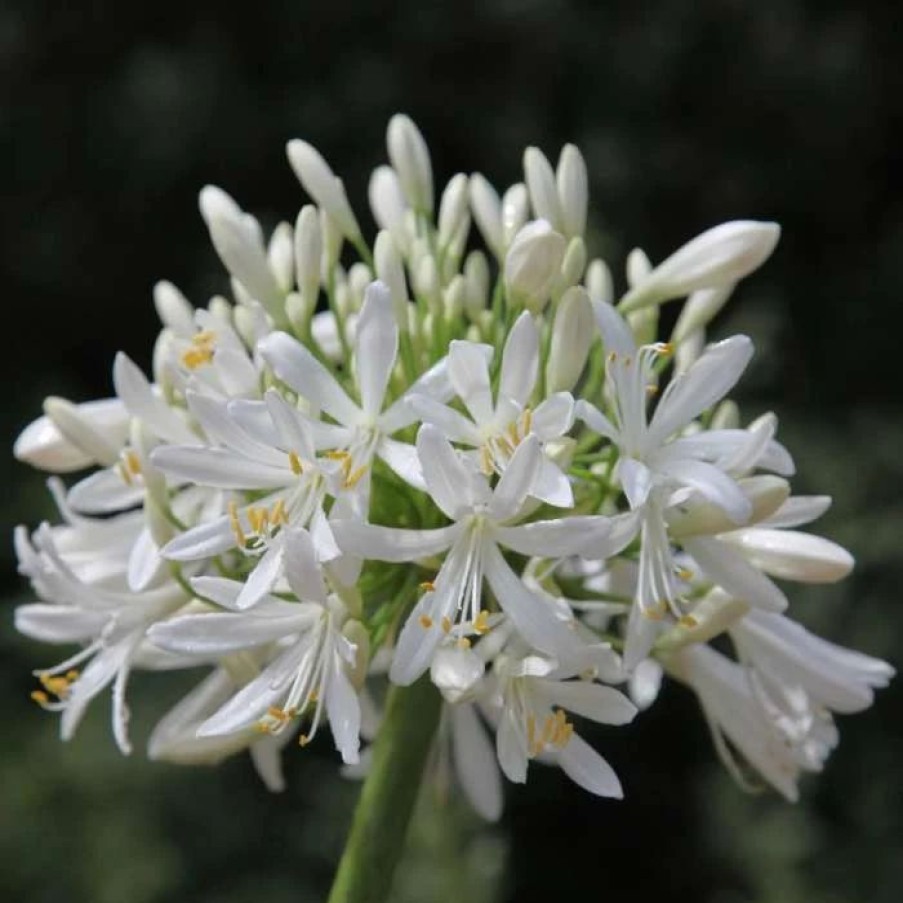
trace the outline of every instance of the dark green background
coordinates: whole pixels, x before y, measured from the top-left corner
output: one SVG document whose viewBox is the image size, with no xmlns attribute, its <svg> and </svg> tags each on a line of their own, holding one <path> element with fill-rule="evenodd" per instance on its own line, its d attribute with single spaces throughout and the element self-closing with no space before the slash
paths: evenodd
<svg viewBox="0 0 903 903">
<path fill-rule="evenodd" d="M 296 213 L 303 197 L 283 157 L 287 138 L 306 137 L 327 154 L 364 221 L 367 172 L 385 159 L 384 127 L 393 111 L 410 112 L 429 140 L 438 177 L 480 169 L 501 187 L 519 178 L 522 147 L 536 143 L 552 156 L 566 140 L 579 144 L 590 166 L 594 247 L 616 265 L 639 243 L 655 261 L 700 230 L 731 217 L 775 218 L 785 229 L 776 255 L 738 294 L 716 332 L 748 331 L 759 350 L 740 392 L 749 416 L 774 408 L 799 466 L 798 490 L 832 493 L 836 504 L 819 528 L 855 551 L 856 575 L 839 588 L 794 592 L 795 614 L 834 638 L 899 663 L 903 428 L 898 371 L 903 253 L 900 135 L 903 42 L 897 5 L 659 0 L 641 6 L 553 2 L 292 2 L 139 4 L 6 0 L 0 6 L 0 271 L 4 315 L 3 430 L 7 447 L 51 391 L 80 400 L 109 393 L 112 356 L 121 348 L 147 368 L 155 328 L 150 289 L 157 278 L 173 279 L 198 303 L 226 285 L 195 204 L 204 183 L 219 183 L 269 226 Z M 444 809 L 426 797 L 394 898 L 401 901 L 613 899 L 624 892 L 711 903 L 896 903 L 903 894 L 903 690 L 898 682 L 863 716 L 842 719 L 842 741 L 821 779 L 805 781 L 802 804 L 743 794 L 719 767 L 692 698 L 675 687 L 634 728 L 593 735 L 625 780 L 626 802 L 599 802 L 537 765 L 526 788 L 509 788 L 503 824 L 483 829 L 454 801 Z M 288 793 L 269 796 L 243 757 L 217 769 L 182 770 L 118 756 L 109 733 L 107 697 L 98 701 L 72 744 L 59 744 L 55 720 L 29 703 L 30 669 L 55 663 L 64 651 L 23 642 L 12 630 L 12 603 L 28 597 L 7 542 L 2 543 L 4 610 L 0 633 L 0 900 L 81 903 L 167 903 L 319 900 L 327 890 L 356 789 L 341 779 L 328 740 L 287 756 Z M 2 476 L 5 524 L 36 523 L 50 514 L 41 476 L 5 457 Z M 151 674 L 133 685 L 134 735 L 139 742 L 185 684 Z"/>
</svg>

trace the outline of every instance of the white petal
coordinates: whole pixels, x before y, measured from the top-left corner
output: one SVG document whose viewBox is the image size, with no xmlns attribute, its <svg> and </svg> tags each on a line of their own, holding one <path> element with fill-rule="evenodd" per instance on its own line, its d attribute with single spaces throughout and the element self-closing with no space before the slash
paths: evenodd
<svg viewBox="0 0 903 903">
<path fill-rule="evenodd" d="M 450 715 L 452 722 L 452 751 L 456 773 L 464 793 L 474 810 L 486 820 L 494 823 L 502 816 L 503 794 L 495 753 L 473 705 L 462 704 L 450 707 Z"/>
<path fill-rule="evenodd" d="M 529 435 L 520 443 L 512 456 L 493 491 L 490 509 L 493 517 L 500 521 L 510 518 L 519 512 L 536 482 L 543 456 L 538 439 L 533 435 Z"/>
<path fill-rule="evenodd" d="M 359 760 L 361 712 L 359 700 L 339 660 L 337 660 L 328 679 L 325 702 L 329 721 L 336 747 L 340 751 L 344 764 L 356 764 Z"/>
<path fill-rule="evenodd" d="M 131 549 L 128 560 L 127 581 L 131 592 L 140 592 L 147 588 L 162 572 L 165 563 L 153 538 L 150 529 L 145 528 L 139 535 Z"/>
<path fill-rule="evenodd" d="M 577 735 L 572 735 L 565 747 L 555 756 L 562 769 L 575 783 L 592 793 L 599 796 L 619 799 L 623 798 L 623 791 L 619 779 L 607 761 L 602 757 Z"/>
<path fill-rule="evenodd" d="M 373 418 L 381 411 L 388 382 L 398 349 L 398 329 L 392 309 L 391 295 L 383 282 L 373 282 L 367 288 L 357 327 L 355 342 L 357 377 L 361 398 L 362 410 Z"/>
<path fill-rule="evenodd" d="M 424 422 L 435 426 L 449 441 L 462 443 L 473 446 L 481 445 L 481 436 L 474 424 L 460 413 L 452 408 L 424 396 L 412 395 L 409 400 L 409 404 L 413 412 Z"/>
<path fill-rule="evenodd" d="M 433 530 L 407 530 L 368 524 L 350 520 L 333 521 L 332 527 L 340 547 L 345 552 L 369 559 L 394 562 L 414 561 L 439 554 L 449 548 L 463 528 L 457 524 Z"/>
<path fill-rule="evenodd" d="M 285 790 L 286 785 L 282 767 L 281 751 L 290 737 L 290 732 L 286 731 L 276 736 L 262 736 L 250 744 L 249 751 L 256 771 L 268 790 L 272 792 L 281 792 Z M 211 741 L 219 738 L 197 738 L 203 740 Z"/>
<path fill-rule="evenodd" d="M 355 425 L 360 419 L 360 410 L 350 399 L 329 371 L 303 346 L 285 333 L 277 332 L 266 337 L 258 346 L 259 351 L 278 377 L 299 394 L 328 413 L 342 425 Z"/>
<path fill-rule="evenodd" d="M 708 576 L 730 594 L 754 607 L 759 607 L 769 611 L 783 611 L 788 605 L 786 597 L 776 585 L 746 561 L 744 557 L 730 548 L 727 544 L 714 540 L 695 538 L 684 540 L 684 547 Z"/>
<path fill-rule="evenodd" d="M 503 712 L 500 722 L 497 728 L 496 743 L 496 751 L 499 763 L 504 774 L 511 781 L 517 783 L 526 783 L 528 762 L 527 743 L 526 737 L 523 727 L 517 722 L 513 712 L 507 707 Z"/>
<path fill-rule="evenodd" d="M 588 402 L 581 399 L 576 402 L 575 409 L 575 415 L 593 430 L 616 444 L 620 444 L 620 434 L 618 430 L 604 414 Z"/>
<path fill-rule="evenodd" d="M 737 482 L 714 466 L 704 462 L 685 459 L 683 460 L 664 460 L 659 465 L 659 471 L 681 484 L 692 488 L 723 510 L 734 523 L 741 524 L 749 520 L 753 511 L 752 501 L 744 494 Z"/>
<path fill-rule="evenodd" d="M 623 457 L 618 460 L 616 467 L 616 473 L 631 508 L 638 509 L 644 505 L 652 488 L 653 476 L 648 467 L 641 462 L 629 457 Z"/>
<path fill-rule="evenodd" d="M 302 460 L 311 461 L 315 458 L 314 438 L 313 431 L 308 428 L 311 421 L 294 408 L 275 390 L 268 390 L 264 398 L 267 410 L 275 426 L 286 451 L 292 451 L 299 455 Z"/>
<path fill-rule="evenodd" d="M 417 449 L 425 481 L 430 495 L 441 510 L 452 520 L 458 519 L 466 510 L 474 505 L 476 500 L 469 490 L 473 485 L 473 476 L 466 470 L 464 462 L 437 428 L 425 423 L 418 432 L 417 441 Z"/>
<path fill-rule="evenodd" d="M 37 603 L 18 606 L 15 610 L 15 627 L 21 633 L 36 640 L 51 643 L 64 643 L 87 642 L 97 637 L 109 620 L 109 613 L 101 611 L 92 611 L 65 605 Z"/>
<path fill-rule="evenodd" d="M 784 503 L 772 516 L 761 522 L 761 525 L 779 528 L 789 528 L 804 525 L 819 518 L 829 509 L 832 500 L 830 496 L 795 496 L 787 499 Z"/>
<path fill-rule="evenodd" d="M 536 327 L 530 312 L 524 311 L 517 320 L 508 335 L 503 351 L 499 385 L 499 393 L 523 406 L 526 405 L 535 385 L 538 373 L 539 343 Z"/>
<path fill-rule="evenodd" d="M 651 447 L 661 445 L 665 440 L 726 395 L 738 381 L 753 355 L 753 345 L 749 338 L 743 335 L 737 335 L 711 346 L 683 375 L 673 380 L 662 395 L 649 426 L 647 440 Z"/>
<path fill-rule="evenodd" d="M 451 342 L 448 358 L 448 372 L 451 383 L 456 393 L 461 399 L 474 420 L 478 424 L 488 423 L 493 418 L 494 408 L 490 384 L 487 354 L 484 346 L 470 342 L 455 340 Z"/>
<path fill-rule="evenodd" d="M 637 709 L 624 694 L 614 688 L 586 681 L 562 681 L 545 679 L 540 681 L 543 693 L 552 703 L 577 714 L 602 724 L 620 725 L 630 723 L 637 713 Z"/>
<path fill-rule="evenodd" d="M 285 457 L 280 455 L 271 445 L 257 440 L 260 432 L 246 430 L 238 418 L 231 416 L 232 411 L 220 400 L 189 391 L 186 396 L 190 410 L 200 423 L 207 437 L 214 442 L 223 444 L 240 455 L 252 460 L 271 466 L 285 465 Z M 255 402 L 262 414 L 266 412 Z"/>
<path fill-rule="evenodd" d="M 611 521 L 608 517 L 572 515 L 558 520 L 541 521 L 510 527 L 497 527 L 494 532 L 494 538 L 502 545 L 524 555 L 551 558 L 573 555 L 589 555 L 593 549 L 605 542 L 611 531 Z"/>
<path fill-rule="evenodd" d="M 401 397 L 391 404 L 378 419 L 379 428 L 385 433 L 389 435 L 414 422 L 418 417 L 408 404 L 411 398 L 417 396 L 425 396 L 439 402 L 445 402 L 451 399 L 454 394 L 449 375 L 447 358 L 443 358 L 418 378 Z M 481 346 L 487 356 L 487 360 L 491 359 L 492 349 L 488 346 Z"/>
<path fill-rule="evenodd" d="M 176 537 L 164 546 L 160 551 L 164 558 L 179 561 L 190 561 L 214 556 L 235 547 L 236 541 L 230 523 L 229 517 L 225 516 L 190 529 Z"/>
<path fill-rule="evenodd" d="M 285 548 L 281 537 L 277 537 L 258 561 L 255 567 L 247 577 L 241 592 L 236 600 L 236 607 L 240 610 L 252 607 L 271 591 L 276 582 L 282 574 Z"/>
<path fill-rule="evenodd" d="M 538 472 L 530 493 L 535 498 L 550 505 L 561 508 L 571 508 L 574 503 L 573 491 L 569 479 L 557 465 L 543 455 L 541 459 Z"/>
<path fill-rule="evenodd" d="M 155 449 L 151 456 L 152 463 L 166 474 L 178 479 L 223 489 L 248 489 L 255 490 L 281 488 L 293 482 L 287 459 L 281 469 L 240 457 L 226 449 L 179 446 L 163 446 Z"/>
<path fill-rule="evenodd" d="M 398 476 L 411 486 L 422 491 L 427 491 L 427 485 L 424 478 L 422 469 L 416 447 L 407 443 L 400 442 L 386 438 L 382 438 L 375 452 Z"/>
<path fill-rule="evenodd" d="M 317 561 L 313 543 L 309 533 L 302 529 L 287 529 L 285 541 L 285 574 L 291 589 L 298 599 L 312 600 L 325 605 L 327 600 L 327 592 L 320 567 Z"/>
<path fill-rule="evenodd" d="M 628 324 L 612 305 L 593 297 L 592 302 L 594 315 L 601 334 L 606 355 L 613 352 L 620 357 L 635 358 L 637 349 L 633 334 Z"/>
<path fill-rule="evenodd" d="M 90 514 L 105 514 L 134 507 L 143 501 L 145 492 L 143 486 L 135 484 L 129 485 L 122 478 L 116 470 L 105 469 L 96 472 L 82 480 L 70 489 L 68 496 L 69 503 L 75 511 Z"/>
<path fill-rule="evenodd" d="M 557 438 L 568 432 L 573 424 L 575 409 L 575 403 L 572 395 L 568 392 L 557 392 L 547 398 L 533 411 L 532 420 L 532 431 L 541 439 L 545 441 L 550 439 Z"/>
</svg>

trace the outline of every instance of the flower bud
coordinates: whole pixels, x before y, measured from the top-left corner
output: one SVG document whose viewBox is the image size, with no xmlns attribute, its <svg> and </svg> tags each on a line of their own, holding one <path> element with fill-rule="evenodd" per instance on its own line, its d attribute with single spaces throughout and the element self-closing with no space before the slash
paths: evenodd
<svg viewBox="0 0 903 903">
<path fill-rule="evenodd" d="M 745 556 L 752 564 L 771 576 L 778 578 L 808 583 L 833 583 L 848 575 L 854 564 L 854 559 L 846 549 L 826 538 L 792 530 L 757 527 L 730 535 L 727 540 L 742 550 Z"/>
<path fill-rule="evenodd" d="M 582 277 L 586 263 L 586 249 L 583 237 L 575 236 L 568 243 L 561 268 L 561 286 L 565 288 L 575 285 Z"/>
<path fill-rule="evenodd" d="M 639 284 L 648 277 L 653 268 L 651 263 L 648 257 L 642 249 L 638 248 L 634 248 L 628 255 L 626 263 L 626 276 L 628 285 L 632 288 Z"/>
<path fill-rule="evenodd" d="M 387 148 L 389 157 L 393 167 L 397 173 L 404 195 L 408 202 L 417 212 L 429 215 L 433 209 L 433 184 L 431 163 L 427 146 L 419 130 L 410 118 L 403 114 L 395 114 L 390 121 L 387 132 Z"/>
<path fill-rule="evenodd" d="M 509 300 L 516 305 L 522 305 L 534 313 L 540 312 L 548 300 L 551 289 L 558 277 L 566 248 L 565 239 L 544 220 L 535 220 L 522 228 L 515 237 L 506 255 L 504 265 L 504 278 Z"/>
<path fill-rule="evenodd" d="M 463 275 L 459 274 L 453 278 L 444 292 L 444 299 L 445 317 L 447 322 L 454 322 L 460 319 L 464 311 L 465 303 L 467 296 L 467 284 Z"/>
<path fill-rule="evenodd" d="M 302 336 L 306 334 L 315 307 L 299 293 L 295 292 L 289 294 L 286 298 L 285 304 L 286 314 L 293 329 L 297 335 Z"/>
<path fill-rule="evenodd" d="M 571 390 L 577 382 L 584 368 L 595 333 L 592 307 L 586 290 L 577 285 L 566 290 L 556 307 L 552 330 L 549 356 L 546 366 L 546 384 L 548 393 Z"/>
<path fill-rule="evenodd" d="M 164 327 L 171 329 L 175 334 L 185 337 L 191 336 L 196 330 L 194 319 L 194 310 L 191 304 L 178 288 L 168 281 L 158 281 L 154 287 L 153 296 L 155 307 L 159 318 Z"/>
<path fill-rule="evenodd" d="M 626 320 L 634 336 L 637 346 L 655 343 L 658 332 L 658 307 L 642 308 L 627 315 Z"/>
<path fill-rule="evenodd" d="M 677 623 L 660 637 L 655 644 L 655 648 L 660 651 L 672 651 L 692 643 L 705 643 L 727 630 L 749 611 L 750 607 L 746 602 L 733 598 L 719 588 L 714 588 L 694 607 L 691 613 L 679 619 Z"/>
<path fill-rule="evenodd" d="M 650 304 L 657 304 L 705 288 L 715 288 L 734 283 L 759 267 L 773 251 L 780 234 L 780 227 L 775 223 L 740 220 L 725 223 L 708 230 L 687 243 L 653 270 L 648 277 L 632 288 L 622 300 L 619 307 L 625 313 Z"/>
<path fill-rule="evenodd" d="M 381 229 L 390 231 L 397 240 L 404 234 L 406 213 L 408 209 L 397 175 L 391 167 L 383 165 L 374 170 L 369 182 L 368 191 L 369 202 L 374 219 Z"/>
<path fill-rule="evenodd" d="M 442 194 L 439 207 L 438 224 L 438 239 L 439 247 L 443 248 L 450 244 L 456 236 L 467 216 L 469 195 L 469 180 L 464 174 L 459 173 L 450 180 Z"/>
<path fill-rule="evenodd" d="M 420 261 L 415 272 L 415 283 L 417 294 L 425 298 L 431 311 L 436 316 L 441 309 L 442 305 L 441 289 L 435 259 L 431 256 L 424 256 Z"/>
<path fill-rule="evenodd" d="M 348 283 L 352 298 L 352 305 L 354 310 L 359 311 L 363 302 L 365 293 L 370 284 L 374 281 L 375 277 L 367 264 L 357 260 L 350 268 L 348 272 Z"/>
<path fill-rule="evenodd" d="M 298 214 L 294 235 L 296 280 L 299 293 L 307 307 L 312 311 L 315 307 L 321 284 L 321 269 L 323 254 L 323 242 L 318 211 L 314 205 L 305 205 Z"/>
<path fill-rule="evenodd" d="M 490 275 L 489 266 L 485 254 L 478 250 L 470 253 L 466 259 L 464 266 L 464 276 L 467 287 L 467 293 L 465 304 L 469 316 L 474 317 L 478 312 L 486 309 L 489 299 L 489 291 Z"/>
<path fill-rule="evenodd" d="M 353 242 L 361 239 L 361 231 L 346 195 L 342 181 L 336 176 L 319 152 L 311 144 L 295 138 L 287 143 L 287 155 L 291 166 L 308 195 L 331 217 L 342 234 Z"/>
<path fill-rule="evenodd" d="M 602 259 L 597 258 L 590 262 L 586 272 L 585 284 L 591 299 L 610 304 L 613 297 L 613 283 L 609 267 Z"/>
<path fill-rule="evenodd" d="M 504 254 L 505 241 L 502 225 L 502 211 L 501 202 L 497 193 L 490 183 L 480 173 L 475 173 L 469 179 L 469 194 L 471 210 L 478 228 L 491 252 L 500 260 Z"/>
<path fill-rule="evenodd" d="M 267 248 L 267 255 L 270 268 L 282 293 L 287 293 L 294 288 L 294 277 L 295 273 L 293 241 L 293 229 L 289 223 L 281 222 L 273 232 Z"/>
<path fill-rule="evenodd" d="M 95 462 L 104 467 L 110 467 L 118 461 L 122 443 L 117 441 L 119 434 L 111 435 L 111 430 L 105 429 L 102 419 L 91 415 L 96 411 L 85 405 L 76 405 L 63 398 L 52 396 L 44 400 L 44 412 L 62 437 L 92 462 Z M 17 457 L 21 457 L 20 436 L 15 449 Z"/>
<path fill-rule="evenodd" d="M 67 435 L 50 416 L 45 414 L 25 427 L 16 439 L 13 450 L 16 458 L 37 468 L 54 473 L 64 473 L 82 469 L 97 461 L 96 457 Z M 130 418 L 121 400 L 117 398 L 111 398 L 88 402 L 75 406 L 60 399 L 48 399 L 53 405 L 62 404 L 77 408 L 78 421 L 90 424 L 92 432 L 108 437 L 102 449 L 105 453 L 115 448 L 116 457 L 128 434 Z"/>
<path fill-rule="evenodd" d="M 699 329 L 686 336 L 682 342 L 677 345 L 674 355 L 673 370 L 675 376 L 685 373 L 701 356 L 705 347 L 705 337 L 703 329 Z M 628 317 L 635 317 L 647 310 L 657 310 L 656 306 L 636 311 Z"/>
<path fill-rule="evenodd" d="M 528 147 L 524 153 L 523 162 L 526 183 L 535 219 L 546 219 L 555 230 L 561 230 L 563 218 L 554 171 L 545 155 L 537 147 Z"/>
<path fill-rule="evenodd" d="M 529 215 L 529 199 L 526 186 L 522 183 L 514 183 L 505 193 L 501 201 L 502 236 L 504 247 L 508 249 L 516 235 L 528 221 Z"/>
<path fill-rule="evenodd" d="M 463 649 L 454 646 L 442 646 L 434 654 L 430 670 L 431 680 L 449 703 L 456 703 L 466 698 L 483 676 L 485 665 L 480 656 L 471 648 Z"/>
<path fill-rule="evenodd" d="M 253 217 L 242 212 L 229 195 L 214 186 L 207 185 L 200 193 L 200 210 L 209 230 L 212 242 L 222 262 L 229 272 L 248 292 L 252 297 L 260 302 L 277 323 L 284 321 L 283 302 L 285 292 L 279 286 L 272 272 L 263 244 L 262 234 L 258 223 Z"/>
<path fill-rule="evenodd" d="M 556 174 L 556 181 L 562 217 L 562 227 L 565 235 L 569 237 L 583 236 L 586 224 L 588 201 L 588 178 L 585 162 L 580 152 L 574 144 L 566 144 L 560 153 Z"/>
<path fill-rule="evenodd" d="M 408 325 L 407 319 L 408 295 L 403 265 L 392 235 L 387 231 L 383 230 L 377 236 L 374 248 L 374 260 L 377 278 L 384 282 L 388 288 L 391 296 L 393 309 L 399 329 L 406 330 Z"/>
<path fill-rule="evenodd" d="M 729 283 L 719 287 L 699 290 L 693 292 L 684 304 L 671 335 L 670 342 L 676 344 L 683 342 L 690 334 L 705 328 L 723 307 L 733 291 L 736 283 Z"/>
<path fill-rule="evenodd" d="M 336 222 L 330 214 L 324 209 L 320 209 L 320 231 L 322 243 L 321 280 L 324 285 L 328 285 L 340 258 L 343 241 L 343 235 Z"/>
</svg>

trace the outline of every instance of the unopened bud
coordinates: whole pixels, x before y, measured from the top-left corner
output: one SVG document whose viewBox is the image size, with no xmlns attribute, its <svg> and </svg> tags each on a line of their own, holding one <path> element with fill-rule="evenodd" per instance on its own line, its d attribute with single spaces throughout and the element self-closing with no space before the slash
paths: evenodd
<svg viewBox="0 0 903 903">
<path fill-rule="evenodd" d="M 693 239 L 669 257 L 624 296 L 619 306 L 623 313 L 650 304 L 657 304 L 705 288 L 715 288 L 735 283 L 759 267 L 773 251 L 780 234 L 780 227 L 775 223 L 751 221 L 732 221 L 712 228 Z"/>
<path fill-rule="evenodd" d="M 523 227 L 515 237 L 506 255 L 504 266 L 504 277 L 509 299 L 513 304 L 523 306 L 535 313 L 541 311 L 548 300 L 550 292 L 559 275 L 566 248 L 565 237 L 552 229 L 549 223 L 544 220 L 536 220 Z"/>
<path fill-rule="evenodd" d="M 153 290 L 153 299 L 158 316 L 164 326 L 180 336 L 191 336 L 196 330 L 194 320 L 194 310 L 191 304 L 179 289 L 170 282 L 164 280 L 156 283 Z"/>
<path fill-rule="evenodd" d="M 400 329 L 406 330 L 408 325 L 407 319 L 408 295 L 403 264 L 398 250 L 391 234 L 384 230 L 377 234 L 374 249 L 374 260 L 377 278 L 387 285 L 392 299 L 392 305 L 396 321 Z"/>
<path fill-rule="evenodd" d="M 610 304 L 613 298 L 613 283 L 609 267 L 602 259 L 597 258 L 590 262 L 586 272 L 585 284 L 591 299 Z"/>
<path fill-rule="evenodd" d="M 502 212 L 501 201 L 497 193 L 488 180 L 479 173 L 474 173 L 469 180 L 469 194 L 471 210 L 478 228 L 491 252 L 499 259 L 503 259 L 504 253 L 505 241 L 502 224 Z"/>
<path fill-rule="evenodd" d="M 402 190 L 410 206 L 420 213 L 431 214 L 433 209 L 433 185 L 431 161 L 426 143 L 417 127 L 409 117 L 403 114 L 395 114 L 390 121 L 387 132 L 387 148 L 389 157 L 393 167 L 397 173 Z"/>
<path fill-rule="evenodd" d="M 314 311 L 315 307 L 299 293 L 294 292 L 287 295 L 285 304 L 286 314 L 293 329 L 297 335 L 302 336 L 306 334 L 310 321 Z"/>
<path fill-rule="evenodd" d="M 51 396 L 44 401 L 44 412 L 65 440 L 92 461 L 104 467 L 110 467 L 118 461 L 121 447 L 114 442 L 97 418 L 91 416 L 92 411 L 84 405 L 76 405 L 63 398 Z"/>
<path fill-rule="evenodd" d="M 575 285 L 582 277 L 586 263 L 586 249 L 583 237 L 575 236 L 568 243 L 561 268 L 561 284 L 565 288 Z"/>
<path fill-rule="evenodd" d="M 509 247 L 517 234 L 529 220 L 529 196 L 526 186 L 522 183 L 514 183 L 505 193 L 501 201 L 502 238 L 505 249 Z"/>
<path fill-rule="evenodd" d="M 586 224 L 588 201 L 588 178 L 585 162 L 580 152 L 574 144 L 568 144 L 561 150 L 556 173 L 556 180 L 562 217 L 562 227 L 566 236 L 571 237 L 583 236 Z"/>
<path fill-rule="evenodd" d="M 719 588 L 714 588 L 693 608 L 691 613 L 683 616 L 672 628 L 660 636 L 655 645 L 658 651 L 673 651 L 689 644 L 705 643 L 719 635 L 732 626 L 751 609 L 746 602 L 733 598 Z"/>
<path fill-rule="evenodd" d="M 459 320 L 464 311 L 467 295 L 467 284 L 463 275 L 457 274 L 452 280 L 444 292 L 444 299 L 445 317 L 448 322 L 453 322 Z"/>
<path fill-rule="evenodd" d="M 632 288 L 639 284 L 648 277 L 653 268 L 651 263 L 645 252 L 639 248 L 634 248 L 628 255 L 626 263 L 626 276 L 628 285 Z"/>
<path fill-rule="evenodd" d="M 438 241 L 440 248 L 444 248 L 453 241 L 467 216 L 469 195 L 468 187 L 469 179 L 460 172 L 451 179 L 444 190 L 440 201 L 438 219 Z"/>
<path fill-rule="evenodd" d="M 523 164 L 526 184 L 535 218 L 544 219 L 557 230 L 562 229 L 562 214 L 555 174 L 548 160 L 537 147 L 528 147 L 524 153 Z"/>
<path fill-rule="evenodd" d="M 295 272 L 292 226 L 286 222 L 280 222 L 272 234 L 267 250 L 267 255 L 270 268 L 282 293 L 287 293 L 293 289 Z"/>
<path fill-rule="evenodd" d="M 298 290 L 306 305 L 314 309 L 321 284 L 321 271 L 323 255 L 323 242 L 319 215 L 316 207 L 312 205 L 304 205 L 297 218 L 294 236 L 296 278 Z"/>
<path fill-rule="evenodd" d="M 549 356 L 546 366 L 546 383 L 548 393 L 571 390 L 576 384 L 584 368 L 595 333 L 592 307 L 586 290 L 577 285 L 567 290 L 558 303 L 553 323 Z"/>
<path fill-rule="evenodd" d="M 380 229 L 390 231 L 397 240 L 404 235 L 406 214 L 408 209 L 397 175 L 391 167 L 383 165 L 374 170 L 369 182 L 368 197 L 373 217 Z"/>
<path fill-rule="evenodd" d="M 352 242 L 361 239 L 361 231 L 348 200 L 342 181 L 333 172 L 319 152 L 310 144 L 299 139 L 295 139 L 287 143 L 287 153 L 290 164 L 300 182 L 309 195 L 334 221 L 339 230 Z"/>
<path fill-rule="evenodd" d="M 469 315 L 473 317 L 480 311 L 486 309 L 489 299 L 489 292 L 490 274 L 488 262 L 482 251 L 473 251 L 468 255 L 464 265 L 464 275 L 467 285 L 467 292 L 466 307 Z"/>
</svg>

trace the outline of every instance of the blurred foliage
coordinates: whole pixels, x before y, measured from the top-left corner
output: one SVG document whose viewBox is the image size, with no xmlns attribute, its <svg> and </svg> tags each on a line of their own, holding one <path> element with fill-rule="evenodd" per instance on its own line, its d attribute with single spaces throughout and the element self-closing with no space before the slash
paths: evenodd
<svg viewBox="0 0 903 903">
<path fill-rule="evenodd" d="M 775 258 L 740 292 L 717 329 L 752 334 L 760 352 L 742 388 L 748 413 L 775 408 L 799 467 L 798 490 L 832 493 L 836 504 L 820 528 L 855 551 L 858 571 L 843 586 L 795 593 L 796 614 L 829 636 L 899 663 L 900 610 L 903 434 L 897 362 L 903 207 L 898 159 L 903 42 L 895 4 L 651 0 L 646 4 L 497 0 L 448 3 L 259 0 L 249 5 L 6 0 L 0 7 L 0 170 L 4 175 L 0 257 L 7 316 L 2 423 L 8 445 L 50 392 L 81 399 L 109 393 L 112 355 L 121 348 L 147 368 L 155 322 L 149 293 L 156 278 L 171 278 L 198 302 L 226 285 L 194 203 L 205 182 L 219 183 L 269 225 L 294 214 L 303 198 L 282 155 L 286 139 L 303 135 L 325 152 L 363 214 L 367 172 L 384 158 L 383 129 L 395 110 L 410 112 L 428 137 L 438 177 L 479 168 L 500 185 L 518 179 L 522 147 L 535 143 L 550 154 L 574 140 L 586 154 L 591 175 L 596 249 L 615 263 L 637 242 L 656 260 L 708 225 L 734 217 L 776 218 L 786 230 Z M 621 891 L 711 903 L 896 903 L 903 889 L 903 738 L 899 726 L 903 692 L 899 681 L 863 716 L 841 719 L 843 741 L 820 778 L 807 781 L 800 805 L 741 793 L 719 767 L 692 698 L 674 686 L 632 730 L 599 730 L 593 735 L 625 780 L 626 802 L 596 801 L 547 768 L 534 766 L 527 788 L 511 788 L 501 826 L 481 827 L 457 800 L 442 808 L 426 793 L 396 887 L 397 901 L 567 900 Z M 110 738 L 105 700 L 97 702 L 73 743 L 60 745 L 55 721 L 28 702 L 32 668 L 54 662 L 59 651 L 24 642 L 12 630 L 12 604 L 25 596 L 8 542 L 0 551 L 6 614 L 1 632 L 0 900 L 27 903 L 315 901 L 325 895 L 357 790 L 340 777 L 328 741 L 287 755 L 288 791 L 274 798 L 263 789 L 243 756 L 217 769 L 183 770 L 120 757 Z M 2 457 L 6 525 L 52 516 L 40 476 Z M 152 675 L 133 682 L 136 749 L 157 717 L 185 688 L 177 677 Z"/>
</svg>

